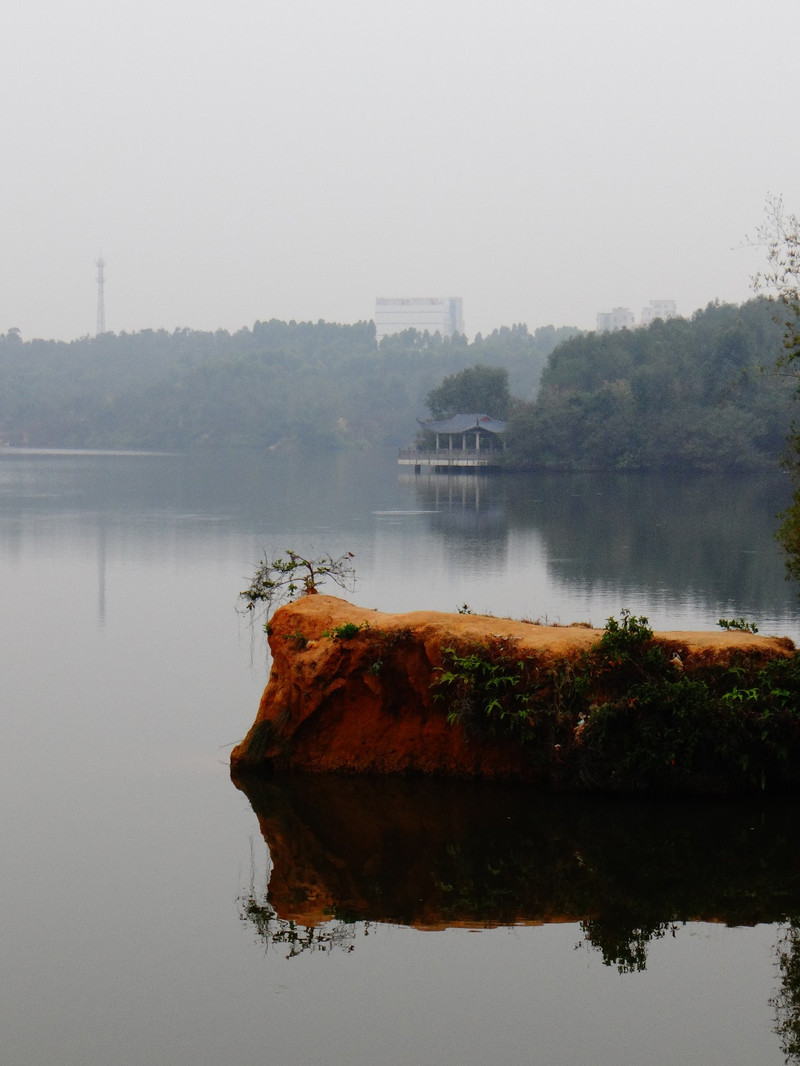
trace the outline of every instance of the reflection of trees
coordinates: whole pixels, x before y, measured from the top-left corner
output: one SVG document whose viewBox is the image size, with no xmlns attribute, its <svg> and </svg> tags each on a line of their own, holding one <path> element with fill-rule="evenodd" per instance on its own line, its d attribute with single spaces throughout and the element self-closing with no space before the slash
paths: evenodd
<svg viewBox="0 0 800 1066">
<path fill-rule="evenodd" d="M 549 474 L 514 481 L 518 488 L 506 498 L 510 530 L 536 528 L 547 548 L 549 565 L 560 581 L 582 587 L 613 586 L 659 597 L 665 588 L 681 596 L 701 592 L 719 603 L 751 604 L 770 613 L 788 597 L 778 554 L 763 549 L 773 541 L 776 514 L 786 503 L 786 479 L 620 474 Z"/>
<path fill-rule="evenodd" d="M 255 874 L 238 901 L 241 921 L 251 923 L 263 944 L 292 958 L 306 952 L 352 951 L 377 921 L 425 929 L 579 921 L 584 942 L 623 975 L 645 971 L 650 942 L 675 934 L 679 926 L 696 921 L 724 922 L 730 926 L 788 922 L 777 950 L 781 987 L 774 999 L 775 1028 L 788 1062 L 800 1063 L 800 861 L 795 846 L 798 805 L 793 800 L 642 801 L 545 795 L 524 787 L 477 782 L 303 774 L 240 780 L 257 816 L 273 862 L 268 892 L 257 888 Z"/>
<path fill-rule="evenodd" d="M 291 958 L 308 951 L 330 951 L 336 948 L 353 951 L 358 928 L 356 924 L 335 920 L 317 927 L 304 926 L 292 920 L 281 919 L 269 905 L 266 896 L 251 892 L 239 898 L 241 920 L 252 922 L 258 935 L 267 946 L 287 948 L 286 958 Z M 368 935 L 368 923 L 363 929 L 363 935 Z"/>
<path fill-rule="evenodd" d="M 656 921 L 631 926 L 629 914 L 623 913 L 618 915 L 606 913 L 602 918 L 588 919 L 581 922 L 581 928 L 588 943 L 601 952 L 604 964 L 608 966 L 616 966 L 620 973 L 631 973 L 645 971 L 648 947 L 651 940 L 663 938 L 669 931 L 674 937 L 677 927 L 675 922 Z"/>
<path fill-rule="evenodd" d="M 787 1062 L 800 1062 L 800 918 L 795 914 L 788 922 L 777 948 L 778 962 L 781 978 L 781 988 L 772 1002 L 775 1012 L 776 1032 L 781 1042 L 781 1046 Z"/>
<path fill-rule="evenodd" d="M 774 615 L 777 605 L 790 602 L 778 549 L 773 544 L 777 513 L 788 503 L 786 478 L 758 476 L 736 478 L 700 475 L 600 473 L 539 473 L 528 475 L 410 475 L 418 503 L 434 512 L 428 517 L 429 528 L 459 550 L 479 555 L 507 553 L 510 536 L 533 533 L 542 538 L 550 570 L 560 583 L 581 588 L 613 587 L 658 600 L 666 590 L 678 597 L 702 595 L 717 606 L 728 604 Z"/>
<path fill-rule="evenodd" d="M 317 930 L 325 944 L 342 942 L 346 931 L 328 926 L 330 920 L 394 923 L 424 928 L 508 925 L 557 921 L 581 922 L 585 941 L 601 953 L 605 963 L 627 973 L 645 969 L 648 944 L 689 921 L 716 921 L 738 926 L 779 922 L 800 911 L 800 863 L 793 847 L 798 806 L 790 801 L 652 802 L 545 795 L 524 787 L 485 783 L 396 778 L 354 778 L 331 775 L 290 775 L 236 782 L 246 792 L 257 815 L 273 862 L 268 898 L 253 891 L 242 899 L 242 914 L 272 943 L 318 943 L 296 927 Z"/>
<path fill-rule="evenodd" d="M 292 958 L 305 952 L 330 951 L 337 948 L 348 951 L 354 950 L 356 937 L 359 930 L 354 919 L 333 916 L 331 921 L 316 925 L 304 925 L 292 919 L 281 918 L 269 904 L 267 892 L 257 889 L 255 863 L 251 845 L 251 871 L 249 888 L 237 898 L 240 921 L 252 923 L 258 936 L 267 947 L 286 949 L 286 958 Z M 369 935 L 369 922 L 361 927 L 362 935 Z"/>
</svg>

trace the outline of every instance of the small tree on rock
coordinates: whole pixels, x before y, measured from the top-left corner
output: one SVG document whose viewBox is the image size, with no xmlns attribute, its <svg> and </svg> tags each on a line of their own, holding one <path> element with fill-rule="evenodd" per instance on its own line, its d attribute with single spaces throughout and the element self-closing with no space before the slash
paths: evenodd
<svg viewBox="0 0 800 1066">
<path fill-rule="evenodd" d="M 250 586 L 239 594 L 246 611 L 254 612 L 261 604 L 265 616 L 265 629 L 270 616 L 276 608 L 298 596 L 318 593 L 318 586 L 328 579 L 347 591 L 353 591 L 355 584 L 355 570 L 352 563 L 353 553 L 348 552 L 337 558 L 327 554 L 315 559 L 310 559 L 288 549 L 285 554 L 272 559 L 262 559 L 258 564 Z"/>
</svg>

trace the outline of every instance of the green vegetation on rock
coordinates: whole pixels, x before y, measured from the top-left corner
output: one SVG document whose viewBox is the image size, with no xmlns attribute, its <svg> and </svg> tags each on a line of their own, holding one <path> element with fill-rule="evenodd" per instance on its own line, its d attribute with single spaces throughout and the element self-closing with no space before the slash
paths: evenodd
<svg viewBox="0 0 800 1066">
<path fill-rule="evenodd" d="M 549 783 L 556 787 L 639 793 L 726 792 L 796 788 L 800 785 L 800 653 L 763 663 L 756 656 L 743 653 L 724 666 L 712 665 L 685 672 L 679 655 L 669 655 L 653 636 L 646 619 L 623 612 L 620 620 L 609 617 L 603 636 L 589 653 L 555 662 L 517 654 L 512 642 L 502 640 L 448 649 L 434 685 L 435 697 L 442 703 L 451 723 L 460 722 L 469 737 L 507 738 L 524 746 Z"/>
</svg>

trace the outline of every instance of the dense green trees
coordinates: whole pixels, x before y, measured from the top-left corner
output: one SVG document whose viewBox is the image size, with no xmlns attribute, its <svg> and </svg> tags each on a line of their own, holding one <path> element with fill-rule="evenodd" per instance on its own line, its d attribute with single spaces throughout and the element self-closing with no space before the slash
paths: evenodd
<svg viewBox="0 0 800 1066">
<path fill-rule="evenodd" d="M 449 376 L 436 388 L 429 393 L 426 402 L 434 419 L 446 419 L 458 413 L 483 413 L 499 419 L 507 418 L 511 402 L 508 380 L 508 371 L 503 367 L 492 367 L 476 365 Z"/>
<path fill-rule="evenodd" d="M 782 449 L 791 419 L 793 383 L 774 363 L 781 349 L 781 329 L 774 319 L 774 304 L 761 298 L 740 306 L 712 304 L 689 319 L 657 320 L 649 328 L 576 336 L 556 348 L 542 377 L 536 402 L 517 404 L 511 419 L 511 435 L 517 462 L 531 466 L 563 468 L 710 469 L 743 470 L 775 462 Z"/>
</svg>

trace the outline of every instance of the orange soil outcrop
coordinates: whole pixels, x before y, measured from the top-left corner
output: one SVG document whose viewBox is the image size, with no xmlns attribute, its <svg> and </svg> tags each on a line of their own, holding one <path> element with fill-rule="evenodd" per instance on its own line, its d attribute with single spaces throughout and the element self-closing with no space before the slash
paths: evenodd
<svg viewBox="0 0 800 1066">
<path fill-rule="evenodd" d="M 321 772 L 378 773 L 412 772 L 441 775 L 532 779 L 537 773 L 516 742 L 497 739 L 471 740 L 459 724 L 449 725 L 444 708 L 434 700 L 433 686 L 447 647 L 483 644 L 506 647 L 516 656 L 533 656 L 543 664 L 577 659 L 599 641 L 603 631 L 579 626 L 553 627 L 488 616 L 420 612 L 389 614 L 358 607 L 332 596 L 314 594 L 279 609 L 271 619 L 269 642 L 274 662 L 254 726 L 231 754 L 232 772 L 271 769 Z M 714 664 L 726 664 L 739 654 L 765 661 L 794 653 L 794 645 L 786 638 L 753 636 L 747 632 L 675 632 L 655 634 L 655 639 L 669 654 L 678 653 L 686 671 Z M 360 627 L 350 639 L 337 638 L 334 630 L 345 625 Z"/>
</svg>

